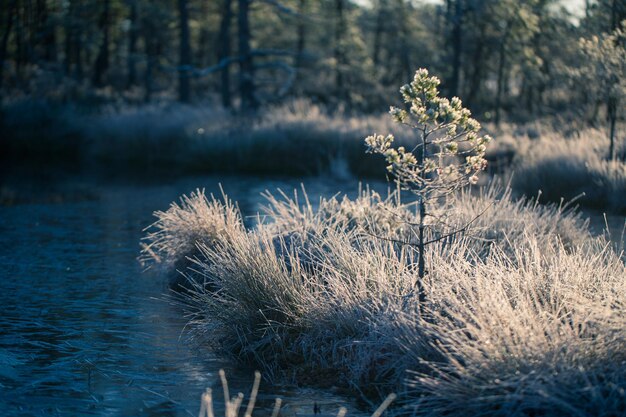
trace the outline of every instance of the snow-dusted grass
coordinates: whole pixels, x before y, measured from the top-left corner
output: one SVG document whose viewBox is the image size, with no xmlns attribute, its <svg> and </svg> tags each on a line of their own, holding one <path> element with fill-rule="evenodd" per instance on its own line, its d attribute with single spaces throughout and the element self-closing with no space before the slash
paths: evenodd
<svg viewBox="0 0 626 417">
<path fill-rule="evenodd" d="M 432 416 L 499 415 L 620 415 L 626 408 L 626 270 L 623 262 L 602 238 L 592 238 L 577 213 L 562 208 L 512 200 L 510 192 L 491 187 L 479 195 L 461 194 L 433 213 L 444 217 L 450 228 L 466 223 L 482 213 L 464 234 L 430 245 L 427 259 L 426 302 L 420 305 L 412 291 L 417 278 L 415 249 L 399 242 L 413 239 L 414 210 L 410 204 L 405 206 L 367 191 L 353 201 L 337 198 L 322 200 L 316 210 L 305 198 L 269 197 L 265 220 L 254 228 L 245 230 L 232 203 L 209 202 L 201 193 L 191 196 L 185 204 L 161 213 L 148 243 L 154 260 L 165 262 L 181 258 L 182 252 L 170 251 L 170 243 L 192 239 L 186 247 L 196 254 L 190 292 L 181 296 L 190 313 L 190 327 L 197 338 L 219 347 L 243 361 L 256 363 L 270 376 L 292 377 L 302 383 L 342 385 L 372 398 L 393 391 L 400 392 L 401 413 Z M 217 221 L 216 229 L 194 226 L 201 233 L 186 233 L 187 224 Z M 189 218 L 214 213 L 197 222 Z"/>
</svg>

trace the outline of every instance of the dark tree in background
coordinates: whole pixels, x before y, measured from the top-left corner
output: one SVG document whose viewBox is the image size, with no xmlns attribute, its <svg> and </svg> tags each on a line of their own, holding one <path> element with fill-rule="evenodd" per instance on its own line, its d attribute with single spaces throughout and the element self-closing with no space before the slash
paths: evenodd
<svg viewBox="0 0 626 417">
<path fill-rule="evenodd" d="M 346 22 L 344 10 L 344 0 L 335 0 L 336 19 L 335 28 L 335 44 L 334 49 L 335 67 L 335 87 L 337 96 L 341 98 L 345 98 L 344 83 L 344 67 L 346 64 L 345 59 L 344 42 L 346 34 Z"/>
<path fill-rule="evenodd" d="M 190 36 L 189 19 L 188 0 L 178 0 L 179 18 L 180 41 L 179 54 L 179 91 L 178 96 L 180 101 L 185 102 L 190 102 L 191 98 L 191 85 L 190 81 L 191 75 L 191 51 Z"/>
<path fill-rule="evenodd" d="M 373 58 L 373 63 L 376 67 L 380 64 L 381 58 L 381 53 L 382 41 L 384 26 L 386 22 L 389 17 L 388 6 L 388 0 L 378 0 L 376 3 L 376 14 L 374 30 L 373 43 L 373 50 L 372 54 Z"/>
<path fill-rule="evenodd" d="M 139 22 L 139 0 L 127 0 L 129 21 L 128 38 L 127 70 L 127 88 L 131 88 L 137 84 L 137 58 L 138 50 L 137 46 L 139 38 L 140 29 Z"/>
<path fill-rule="evenodd" d="M 449 18 L 451 28 L 449 45 L 450 43 L 452 51 L 451 64 L 451 75 L 448 88 L 450 96 L 459 96 L 461 69 L 462 37 L 462 31 L 464 15 L 464 9 L 465 5 L 463 0 L 447 0 L 448 20 Z"/>
<path fill-rule="evenodd" d="M 231 47 L 231 25 L 233 17 L 232 6 L 232 0 L 222 0 L 222 5 L 220 13 L 220 22 L 218 38 L 217 57 L 218 64 L 223 63 L 229 58 L 232 52 Z M 222 105 L 226 108 L 232 108 L 232 102 L 230 82 L 230 65 L 223 65 L 220 74 L 220 92 Z"/>
<path fill-rule="evenodd" d="M 306 31 L 306 26 L 304 17 L 306 14 L 307 0 L 298 0 L 298 14 L 297 35 L 296 46 L 295 59 L 294 66 L 299 69 L 303 67 L 303 59 L 305 47 Z"/>
<path fill-rule="evenodd" d="M 94 64 L 92 81 L 95 87 L 100 87 L 105 83 L 103 78 L 106 72 L 109 68 L 109 53 L 110 31 L 110 10 L 111 0 L 102 0 L 102 7 L 103 9 L 100 16 L 98 27 L 101 34 L 102 38 L 98 54 Z"/>
<path fill-rule="evenodd" d="M 1 42 L 0 47 L 0 88 L 2 85 L 3 79 L 4 65 L 6 56 L 9 37 L 13 26 L 15 17 L 16 11 L 17 0 L 9 0 L 7 7 L 3 10 L 6 10 L 5 15 L 5 28 L 3 33 Z"/>
<path fill-rule="evenodd" d="M 250 43 L 251 39 L 249 17 L 251 0 L 238 0 L 237 25 L 238 23 L 238 59 L 240 63 L 239 80 L 239 89 L 241 101 L 241 109 L 247 111 L 256 109 L 258 104 L 255 95 L 254 72 L 254 66 Z"/>
</svg>

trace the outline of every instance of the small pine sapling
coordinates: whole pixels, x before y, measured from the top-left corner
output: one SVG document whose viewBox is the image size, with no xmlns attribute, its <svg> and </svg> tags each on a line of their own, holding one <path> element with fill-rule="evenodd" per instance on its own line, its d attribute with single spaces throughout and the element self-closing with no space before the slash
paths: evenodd
<svg viewBox="0 0 626 417">
<path fill-rule="evenodd" d="M 392 107 L 389 112 L 394 121 L 411 127 L 417 131 L 417 142 L 413 148 L 394 147 L 394 136 L 376 134 L 366 137 L 367 153 L 383 154 L 388 165 L 387 169 L 395 178 L 402 189 L 410 191 L 416 195 L 419 213 L 418 240 L 415 245 L 418 251 L 418 279 L 416 283 L 420 301 L 426 300 L 422 282 L 425 275 L 425 247 L 443 238 L 426 241 L 425 231 L 429 205 L 440 198 L 450 194 L 469 184 L 477 184 L 478 174 L 486 168 L 485 150 L 491 139 L 488 135 L 480 136 L 481 123 L 471 117 L 471 112 L 463 106 L 461 100 L 455 96 L 451 100 L 439 96 L 438 88 L 440 81 L 437 77 L 429 75 L 427 69 L 419 69 L 411 82 L 399 89 L 408 110 Z M 458 233 L 461 228 L 445 237 Z"/>
</svg>

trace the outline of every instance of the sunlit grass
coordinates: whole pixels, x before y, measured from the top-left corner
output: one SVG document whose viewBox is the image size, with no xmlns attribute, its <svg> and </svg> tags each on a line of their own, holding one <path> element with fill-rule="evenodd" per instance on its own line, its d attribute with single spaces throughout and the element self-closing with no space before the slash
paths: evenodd
<svg viewBox="0 0 626 417">
<path fill-rule="evenodd" d="M 305 198 L 269 197 L 264 221 L 249 230 L 241 226 L 241 219 L 226 222 L 222 219 L 238 215 L 229 201 L 219 206 L 199 193 L 191 196 L 186 206 L 173 206 L 169 211 L 156 215 L 181 224 L 157 221 L 152 237 L 166 236 L 173 241 L 193 235 L 189 254 L 195 256 L 188 292 L 179 298 L 188 309 L 192 334 L 241 361 L 259 365 L 272 378 L 290 377 L 301 383 L 340 385 L 371 399 L 391 391 L 399 392 L 401 414 L 440 416 L 541 414 L 546 415 L 585 415 L 599 409 L 606 415 L 619 415 L 626 406 L 624 387 L 626 383 L 626 267 L 604 238 L 592 238 L 579 214 L 564 207 L 542 205 L 512 198 L 509 190 L 493 186 L 477 194 L 463 193 L 432 211 L 453 228 L 482 213 L 464 234 L 436 243 L 427 259 L 426 302 L 420 304 L 413 291 L 417 277 L 415 248 L 409 243 L 414 236 L 414 206 L 399 204 L 397 197 L 383 198 L 367 190 L 354 200 L 336 198 L 322 199 L 316 208 Z M 201 216 L 211 206 L 230 214 L 213 216 L 223 233 L 183 234 L 188 217 Z M 152 245 L 154 261 L 168 262 L 172 252 L 158 250 L 165 245 Z"/>
<path fill-rule="evenodd" d="M 501 144 L 497 143 L 492 153 L 492 159 L 497 160 L 498 156 L 512 158 L 511 162 L 505 171 L 513 174 L 513 187 L 527 195 L 535 196 L 541 193 L 541 199 L 556 202 L 563 200 L 567 201 L 577 197 L 580 204 L 609 210 L 622 213 L 626 212 L 626 142 L 617 143 L 617 160 L 613 161 L 608 160 L 609 142 L 607 132 L 600 129 L 587 128 L 576 132 L 567 137 L 563 133 L 546 126 L 541 126 L 531 134 L 509 132 L 499 137 Z"/>
</svg>

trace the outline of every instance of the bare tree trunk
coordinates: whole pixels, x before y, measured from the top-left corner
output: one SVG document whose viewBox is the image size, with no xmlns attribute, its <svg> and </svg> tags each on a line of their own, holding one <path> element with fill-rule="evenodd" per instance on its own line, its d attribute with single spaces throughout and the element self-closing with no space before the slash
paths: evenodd
<svg viewBox="0 0 626 417">
<path fill-rule="evenodd" d="M 335 44 L 334 55 L 336 65 L 335 80 L 335 84 L 337 95 L 341 98 L 345 98 L 344 89 L 344 74 L 343 74 L 345 62 L 345 53 L 343 44 L 346 30 L 346 25 L 344 9 L 344 0 L 335 0 L 336 12 Z"/>
<path fill-rule="evenodd" d="M 499 48 L 499 61 L 497 77 L 497 88 L 495 100 L 495 117 L 494 121 L 497 127 L 499 126 L 501 121 L 501 116 L 502 98 L 505 87 L 506 57 L 506 52 L 507 42 L 510 31 L 510 26 L 511 22 L 507 22 L 505 29 Z"/>
<path fill-rule="evenodd" d="M 401 83 L 406 82 L 403 80 L 410 80 L 412 77 L 412 68 L 411 64 L 408 44 L 409 32 L 407 21 L 407 15 L 409 12 L 408 7 L 404 0 L 398 0 L 398 10 L 400 14 L 398 17 L 399 23 L 399 30 L 401 49 L 401 53 L 399 54 L 401 75 L 400 80 Z"/>
<path fill-rule="evenodd" d="M 498 67 L 497 80 L 497 87 L 495 101 L 495 122 L 496 126 L 499 126 L 501 121 L 501 117 L 502 97 L 504 88 L 505 58 L 506 55 L 504 45 L 504 41 L 500 47 L 500 58 Z"/>
<path fill-rule="evenodd" d="M 154 69 L 157 57 L 158 47 L 158 42 L 154 19 L 149 15 L 143 17 L 141 26 L 146 58 L 146 65 L 143 77 L 144 87 L 144 102 L 150 102 L 154 88 Z"/>
<path fill-rule="evenodd" d="M 179 64 L 179 101 L 184 102 L 189 102 L 191 93 L 190 83 L 191 67 L 191 49 L 190 40 L 189 17 L 188 4 L 187 0 L 178 0 L 180 35 Z"/>
<path fill-rule="evenodd" d="M 448 0 L 448 6 L 450 18 L 452 24 L 452 28 L 450 36 L 450 40 L 452 45 L 452 73 L 449 85 L 449 96 L 458 96 L 460 88 L 461 62 L 462 46 L 462 27 L 463 13 L 464 13 L 462 0 Z"/>
<path fill-rule="evenodd" d="M 130 26 L 129 31 L 127 65 L 127 80 L 126 87 L 128 89 L 137 84 L 137 71 L 136 67 L 137 55 L 137 45 L 139 34 L 139 13 L 138 0 L 128 0 L 129 14 L 129 18 Z"/>
<path fill-rule="evenodd" d="M 385 22 L 386 4 L 386 0 L 380 0 L 379 2 L 374 34 L 373 49 L 373 60 L 374 68 L 377 69 L 380 63 L 380 53 L 382 41 L 383 28 Z"/>
<path fill-rule="evenodd" d="M 218 52 L 217 57 L 219 62 L 227 58 L 231 55 L 231 25 L 233 12 L 232 11 L 232 0 L 223 0 L 219 33 L 218 38 Z M 220 89 L 222 104 L 225 108 L 232 108 L 232 102 L 230 82 L 230 66 L 226 65 L 221 71 L 220 76 Z"/>
<path fill-rule="evenodd" d="M 79 80 L 83 80 L 85 74 L 83 64 L 83 56 L 84 56 L 82 40 L 79 31 L 76 31 L 74 39 L 74 45 L 73 49 L 74 53 L 75 71 L 75 77 Z"/>
<path fill-rule="evenodd" d="M 22 15 L 20 20 L 21 28 L 23 31 L 23 46 L 24 44 L 23 53 L 23 64 L 29 64 L 34 63 L 36 60 L 34 47 L 36 43 L 37 26 L 34 17 L 32 0 L 28 1 L 22 1 Z"/>
<path fill-rule="evenodd" d="M 4 62 L 6 58 L 9 37 L 11 32 L 15 15 L 17 0 L 12 0 L 9 4 L 7 11 L 7 18 L 6 23 L 5 30 L 2 36 L 2 42 L 0 46 L 0 88 L 3 83 L 3 76 Z"/>
<path fill-rule="evenodd" d="M 305 47 L 306 32 L 306 28 L 305 21 L 303 17 L 304 16 L 307 2 L 307 0 L 299 0 L 298 5 L 298 13 L 299 15 L 298 20 L 297 31 L 296 52 L 294 66 L 298 69 L 302 68 L 303 62 L 303 55 Z"/>
<path fill-rule="evenodd" d="M 102 39 L 98 54 L 94 66 L 92 82 L 95 87 L 102 87 L 104 84 L 104 77 L 109 68 L 109 52 L 110 30 L 110 0 L 103 0 L 103 10 L 99 20 L 99 28 L 102 34 Z"/>
<path fill-rule="evenodd" d="M 609 158 L 612 162 L 616 158 L 615 145 L 615 129 L 617 117 L 617 100 L 614 96 L 608 99 L 607 108 L 607 115 L 609 122 L 610 129 L 609 130 L 610 145 L 609 150 Z"/>
<path fill-rule="evenodd" d="M 615 97 L 609 97 L 607 104 L 607 116 L 609 123 L 609 133 L 610 141 L 609 156 L 610 160 L 615 160 L 616 156 L 615 143 L 615 131 L 617 119 L 618 99 Z M 626 19 L 626 7 L 623 3 L 623 1 L 613 0 L 611 4 L 611 29 L 614 31 L 618 29 L 623 19 Z"/>
<path fill-rule="evenodd" d="M 16 48 L 15 55 L 15 62 L 16 72 L 18 79 L 21 78 L 21 69 L 25 63 L 26 59 L 25 58 L 26 53 L 25 50 L 26 49 L 23 31 L 24 21 L 23 23 L 24 13 L 23 8 L 20 8 L 18 4 L 15 10 L 15 44 Z"/>
<path fill-rule="evenodd" d="M 37 0 L 37 25 L 38 39 L 41 41 L 43 49 L 43 58 L 49 62 L 56 62 L 56 37 L 55 26 L 51 19 L 47 3 L 45 0 Z"/>
<path fill-rule="evenodd" d="M 79 14 L 80 0 L 69 0 L 64 26 L 65 38 L 65 46 L 64 69 L 66 75 L 77 79 L 81 79 L 83 74 L 82 67 L 82 61 L 81 42 L 79 26 Z"/>
<path fill-rule="evenodd" d="M 239 88 L 241 99 L 241 111 L 255 110 L 258 106 L 258 104 L 255 93 L 254 74 L 254 68 L 253 59 L 251 53 L 250 41 L 251 37 L 249 23 L 249 10 L 250 0 L 238 0 L 238 14 L 237 18 L 238 24 L 238 52 L 240 61 L 239 82 Z"/>
<path fill-rule="evenodd" d="M 474 51 L 473 58 L 472 57 L 473 69 L 469 84 L 469 91 L 467 95 L 467 102 L 470 107 L 474 104 L 477 96 L 481 89 L 483 76 L 484 62 L 483 64 L 484 45 L 485 25 L 481 24 L 479 31 L 480 35 Z"/>
<path fill-rule="evenodd" d="M 196 47 L 194 49 L 195 58 L 193 60 L 196 66 L 201 67 L 205 67 L 210 65 L 211 45 L 210 46 L 211 33 L 210 28 L 206 25 L 202 24 L 200 28 Z M 214 3 L 211 1 L 202 1 L 200 4 L 200 12 L 203 17 L 210 15 L 210 7 L 209 3 Z"/>
<path fill-rule="evenodd" d="M 533 82 L 529 80 L 525 74 L 523 77 L 522 84 L 519 95 L 518 99 L 520 103 L 524 103 L 524 105 L 528 113 L 532 115 L 535 109 L 535 102 L 537 101 L 535 97 L 535 87 Z"/>
<path fill-rule="evenodd" d="M 38 26 L 38 22 L 36 19 L 36 10 L 33 6 L 33 0 L 28 0 L 24 2 L 24 14 L 24 25 L 26 26 L 28 33 L 27 50 L 27 62 L 32 63 L 36 62 L 36 53 L 35 48 L 37 44 Z"/>
<path fill-rule="evenodd" d="M 611 5 L 611 12 L 610 10 L 611 18 L 611 31 L 614 31 L 620 27 L 622 21 L 626 19 L 626 3 L 622 0 L 612 0 Z"/>
<path fill-rule="evenodd" d="M 295 54 L 293 60 L 293 66 L 296 70 L 293 84 L 302 92 L 301 86 L 302 72 L 305 65 L 304 53 L 306 42 L 306 18 L 305 18 L 307 7 L 307 0 L 298 0 L 298 10 L 296 36 Z"/>
<path fill-rule="evenodd" d="M 74 1 L 69 0 L 68 9 L 67 13 L 65 17 L 64 28 L 64 71 L 66 76 L 71 74 L 71 69 L 72 46 L 73 26 L 73 15 Z"/>
</svg>

